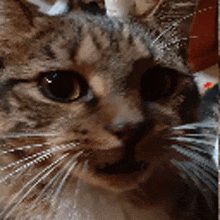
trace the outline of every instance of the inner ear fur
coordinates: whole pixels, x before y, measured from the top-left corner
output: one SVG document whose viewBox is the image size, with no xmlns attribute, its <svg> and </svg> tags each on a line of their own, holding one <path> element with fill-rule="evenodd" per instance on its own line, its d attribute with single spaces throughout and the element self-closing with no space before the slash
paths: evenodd
<svg viewBox="0 0 220 220">
<path fill-rule="evenodd" d="M 150 28 L 151 36 L 151 50 L 154 52 L 156 60 L 158 60 L 164 64 L 169 66 L 181 72 L 188 74 L 193 74 L 189 69 L 187 61 L 188 59 L 188 53 L 190 33 L 192 27 L 198 4 L 199 0 L 192 0 L 188 1 L 180 0 L 158 0 L 158 2 L 155 6 L 151 13 L 141 17 L 139 21 L 143 24 L 145 24 Z"/>
</svg>

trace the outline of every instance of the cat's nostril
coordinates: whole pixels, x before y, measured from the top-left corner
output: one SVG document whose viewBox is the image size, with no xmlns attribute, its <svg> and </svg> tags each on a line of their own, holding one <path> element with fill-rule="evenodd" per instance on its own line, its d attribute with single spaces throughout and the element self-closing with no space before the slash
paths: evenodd
<svg viewBox="0 0 220 220">
<path fill-rule="evenodd" d="M 128 130 L 129 129 L 125 128 L 124 123 L 121 123 L 117 125 L 110 125 L 105 127 L 105 130 L 115 135 L 120 139 L 126 138 L 125 137 Z"/>
<path fill-rule="evenodd" d="M 130 136 L 125 133 L 127 132 L 114 132 L 115 135 L 120 139 L 128 139 L 129 137 Z"/>
<path fill-rule="evenodd" d="M 93 108 L 97 106 L 98 102 L 97 98 L 93 97 L 92 99 L 87 102 L 87 106 Z"/>
</svg>

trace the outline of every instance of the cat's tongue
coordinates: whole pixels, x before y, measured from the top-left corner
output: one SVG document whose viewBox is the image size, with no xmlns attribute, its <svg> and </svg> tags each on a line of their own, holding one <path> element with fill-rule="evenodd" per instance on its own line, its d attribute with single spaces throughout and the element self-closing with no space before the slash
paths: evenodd
<svg viewBox="0 0 220 220">
<path fill-rule="evenodd" d="M 137 161 L 134 159 L 124 159 L 114 164 L 110 165 L 107 164 L 104 168 L 101 168 L 97 167 L 96 169 L 97 173 L 102 174 L 112 175 L 117 174 L 131 174 L 135 172 L 140 172 L 146 170 L 147 166 L 148 165 L 144 162 L 146 161 Z"/>
</svg>

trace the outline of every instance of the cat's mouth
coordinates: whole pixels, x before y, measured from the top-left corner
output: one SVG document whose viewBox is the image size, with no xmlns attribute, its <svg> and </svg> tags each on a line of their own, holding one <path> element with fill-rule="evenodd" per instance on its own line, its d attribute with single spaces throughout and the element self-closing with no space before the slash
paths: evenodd
<svg viewBox="0 0 220 220">
<path fill-rule="evenodd" d="M 135 188 L 140 181 L 141 181 L 146 170 L 148 169 L 149 165 L 145 160 L 137 161 L 135 159 L 127 158 L 128 159 L 124 158 L 112 164 L 107 164 L 97 165 L 93 168 L 95 168 L 95 172 L 91 177 L 89 181 L 93 184 L 94 184 L 115 192 L 121 192 Z"/>
<path fill-rule="evenodd" d="M 115 163 L 110 165 L 108 164 L 107 163 L 104 167 L 96 166 L 96 173 L 98 174 L 109 175 L 126 174 L 132 174 L 136 172 L 142 172 L 146 170 L 148 166 L 148 164 L 144 161 L 146 160 L 137 161 L 134 159 L 130 159 L 130 158 L 128 159 L 123 159 Z"/>
<path fill-rule="evenodd" d="M 94 162 L 93 160 L 88 161 L 88 165 L 84 172 L 80 172 L 80 169 L 75 172 L 76 177 L 82 178 L 86 182 L 92 185 L 101 187 L 111 191 L 117 192 L 121 192 L 129 190 L 135 188 L 138 184 L 145 177 L 143 175 L 150 165 L 150 163 L 148 163 L 144 160 L 137 161 L 134 157 L 130 158 L 126 157 L 122 157 L 124 158 L 114 161 L 116 162 L 109 161 L 107 162 L 101 161 L 101 163 Z"/>
<path fill-rule="evenodd" d="M 146 170 L 148 166 L 148 165 L 145 160 L 137 160 L 135 157 L 135 146 L 137 145 L 126 145 L 122 151 L 119 147 L 118 150 L 120 153 L 119 155 L 119 152 L 117 157 L 116 152 L 118 151 L 109 152 L 109 155 L 107 155 L 107 159 L 110 155 L 111 158 L 115 158 L 115 160 L 113 159 L 112 161 L 108 159 L 109 160 L 95 165 L 95 170 L 98 175 L 125 175 L 132 174 L 138 172 L 142 172 Z M 107 162 L 109 161 L 110 163 Z"/>
<path fill-rule="evenodd" d="M 75 174 L 87 182 L 91 184 L 96 186 L 100 186 L 103 188 L 116 192 L 120 192 L 131 189 L 137 186 L 145 177 L 146 170 L 148 170 L 150 166 L 150 162 L 144 158 L 138 156 L 136 159 L 136 153 L 135 151 L 136 145 L 127 145 L 123 148 L 119 147 L 108 150 L 99 150 L 91 152 L 88 157 L 82 158 L 82 161 L 88 161 L 87 166 L 86 172 L 83 176 L 79 173 Z"/>
</svg>

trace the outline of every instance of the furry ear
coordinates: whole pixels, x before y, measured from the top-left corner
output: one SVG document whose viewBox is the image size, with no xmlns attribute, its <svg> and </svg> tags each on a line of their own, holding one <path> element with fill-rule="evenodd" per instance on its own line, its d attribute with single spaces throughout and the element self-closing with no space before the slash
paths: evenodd
<svg viewBox="0 0 220 220">
<path fill-rule="evenodd" d="M 180 70 L 186 73 L 190 71 L 186 69 L 188 57 L 188 52 L 190 33 L 196 11 L 198 0 L 192 0 L 188 1 L 182 0 L 159 0 L 157 4 L 153 9 L 151 13 L 143 18 L 142 16 L 142 22 L 148 22 L 151 29 L 151 33 L 152 41 L 151 46 L 153 51 L 158 55 L 158 59 L 162 61 L 163 59 L 170 66 L 176 67 L 176 69 Z"/>
<path fill-rule="evenodd" d="M 29 3 L 24 0 L 0 0 L 0 11 L 1 31 L 0 29 L 1 36 L 7 34 L 13 34 L 20 35 L 17 33 L 22 33 L 29 32 L 34 25 L 33 22 L 34 17 L 38 16 L 37 7 Z"/>
<path fill-rule="evenodd" d="M 197 10 L 198 12 L 196 14 L 191 32 L 191 36 L 196 36 L 190 38 L 189 47 L 189 62 L 194 71 L 200 71 L 208 68 L 218 63 L 218 27 L 218 0 L 210 0 L 208 1 L 204 0 L 200 0 Z"/>
<path fill-rule="evenodd" d="M 32 4 L 31 4 L 24 0 L 0 0 L 0 57 L 9 60 L 14 60 L 9 54 L 16 53 L 21 53 L 22 48 L 25 48 L 21 44 L 31 37 L 34 32 L 35 26 L 37 26 L 37 22 L 35 22 L 35 18 L 41 16 L 47 16 L 38 12 L 38 8 Z M 14 49 L 17 48 L 17 51 Z M 36 19 L 36 21 L 38 20 L 40 19 Z"/>
<path fill-rule="evenodd" d="M 153 10 L 150 15 L 148 15 L 147 19 L 157 27 L 156 30 L 160 29 L 165 35 L 165 32 L 170 32 L 180 34 L 184 37 L 184 36 L 188 37 L 190 32 L 198 4 L 199 0 L 192 0 L 188 1 L 180 0 L 159 0 L 157 4 Z M 162 39 L 157 39 L 160 40 Z"/>
</svg>

